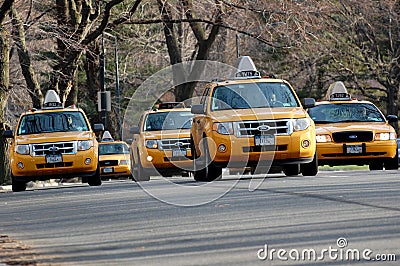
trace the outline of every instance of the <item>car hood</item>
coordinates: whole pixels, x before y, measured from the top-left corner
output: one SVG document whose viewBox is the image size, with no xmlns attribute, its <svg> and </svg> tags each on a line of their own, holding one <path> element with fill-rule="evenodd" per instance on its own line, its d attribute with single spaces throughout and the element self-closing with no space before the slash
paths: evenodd
<svg viewBox="0 0 400 266">
<path fill-rule="evenodd" d="M 170 139 L 185 138 L 189 138 L 190 136 L 190 129 L 176 129 L 178 130 L 174 130 L 154 131 L 150 131 L 144 132 L 144 137 L 147 139 Z"/>
<path fill-rule="evenodd" d="M 393 132 L 394 130 L 391 126 L 384 122 L 373 122 L 375 123 L 367 122 L 357 122 L 355 125 L 355 122 L 348 122 L 344 123 L 340 123 L 322 124 L 316 124 L 316 134 L 330 134 L 334 132 L 353 131 L 358 131 L 389 132 Z"/>
<path fill-rule="evenodd" d="M 83 140 L 88 140 L 93 138 L 93 133 L 89 131 L 85 131 L 81 132 L 74 131 L 72 132 L 62 132 L 44 133 L 24 135 L 16 136 L 16 143 L 19 144 L 30 144 L 59 142 L 63 142 Z"/>
<path fill-rule="evenodd" d="M 99 161 L 116 160 L 130 160 L 130 154 L 108 154 L 106 155 L 100 155 L 99 157 Z"/>
<path fill-rule="evenodd" d="M 247 120 L 263 120 L 278 119 L 282 119 L 303 118 L 308 116 L 304 109 L 300 107 L 278 107 L 273 108 L 265 108 L 243 109 L 226 110 L 220 111 L 216 111 L 211 114 L 213 119 L 222 122 L 238 121 Z"/>
</svg>

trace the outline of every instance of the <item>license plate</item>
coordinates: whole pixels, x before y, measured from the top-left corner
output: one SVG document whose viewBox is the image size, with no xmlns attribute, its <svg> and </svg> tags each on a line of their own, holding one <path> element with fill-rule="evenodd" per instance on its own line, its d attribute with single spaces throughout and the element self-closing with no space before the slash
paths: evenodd
<svg viewBox="0 0 400 266">
<path fill-rule="evenodd" d="M 363 151 L 362 145 L 346 145 L 346 153 L 351 154 L 361 154 Z"/>
<path fill-rule="evenodd" d="M 60 154 L 49 154 L 47 155 L 46 156 L 46 163 L 58 163 L 62 162 L 62 155 Z"/>
<path fill-rule="evenodd" d="M 186 149 L 173 149 L 172 152 L 172 157 L 182 157 L 186 156 Z"/>
<path fill-rule="evenodd" d="M 254 142 L 255 146 L 264 146 L 275 145 L 275 139 L 274 135 L 270 135 L 271 134 L 267 135 L 255 135 L 254 138 Z"/>
<path fill-rule="evenodd" d="M 103 173 L 112 173 L 113 172 L 113 168 L 103 168 Z"/>
</svg>

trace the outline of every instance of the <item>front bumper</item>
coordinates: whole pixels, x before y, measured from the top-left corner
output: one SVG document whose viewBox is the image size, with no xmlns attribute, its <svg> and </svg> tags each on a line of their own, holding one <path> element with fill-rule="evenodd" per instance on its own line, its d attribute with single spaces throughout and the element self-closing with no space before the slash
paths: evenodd
<svg viewBox="0 0 400 266">
<path fill-rule="evenodd" d="M 97 152 L 96 154 L 92 148 L 86 151 L 80 151 L 75 154 L 62 154 L 62 162 L 48 164 L 46 161 L 45 156 L 41 156 L 21 155 L 14 152 L 10 162 L 12 173 L 15 179 L 19 181 L 47 180 L 51 178 L 72 177 L 89 177 L 95 175 L 98 164 Z"/>
<path fill-rule="evenodd" d="M 185 149 L 185 152 L 177 156 L 173 156 L 173 150 L 166 150 L 150 149 L 146 148 L 144 152 L 141 155 L 142 164 L 143 168 L 150 169 L 154 168 L 157 169 L 178 169 L 187 170 L 191 168 L 193 164 L 193 160 L 189 159 L 192 155 L 190 149 Z"/>
<path fill-rule="evenodd" d="M 302 131 L 294 132 L 290 135 L 279 135 L 275 136 L 275 146 L 255 146 L 254 137 L 246 138 L 239 138 L 233 135 L 222 135 L 212 131 L 212 138 L 207 138 L 208 145 L 212 159 L 217 164 L 223 166 L 250 166 L 255 165 L 262 161 L 269 161 L 274 165 L 282 165 L 291 164 L 308 163 L 312 161 L 316 150 L 315 137 L 310 130 L 306 130 Z M 219 149 L 220 145 L 226 145 L 226 150 L 222 152 Z M 304 147 L 305 142 L 308 142 L 308 146 Z"/>
<path fill-rule="evenodd" d="M 362 165 L 367 164 L 374 161 L 380 161 L 395 158 L 397 150 L 397 145 L 395 140 L 390 140 L 388 141 L 381 141 L 349 143 L 335 143 L 331 142 L 327 143 L 317 143 L 318 157 L 318 161 L 320 165 L 350 165 L 348 164 Z M 358 153 L 347 153 L 347 146 L 356 146 L 360 147 Z"/>
</svg>

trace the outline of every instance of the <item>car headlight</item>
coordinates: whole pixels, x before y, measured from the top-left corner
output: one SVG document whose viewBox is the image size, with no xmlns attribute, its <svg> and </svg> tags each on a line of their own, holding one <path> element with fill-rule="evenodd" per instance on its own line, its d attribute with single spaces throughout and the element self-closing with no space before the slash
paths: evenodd
<svg viewBox="0 0 400 266">
<path fill-rule="evenodd" d="M 214 123 L 213 126 L 213 130 L 218 132 L 220 134 L 229 135 L 234 133 L 233 127 L 233 123 L 231 122 L 224 122 L 222 123 Z"/>
<path fill-rule="evenodd" d="M 120 163 L 120 165 L 128 165 L 131 163 L 127 160 L 121 160 Z"/>
<path fill-rule="evenodd" d="M 30 151 L 29 145 L 16 145 L 16 152 L 19 154 L 27 155 L 31 152 Z"/>
<path fill-rule="evenodd" d="M 301 118 L 297 119 L 292 119 L 293 131 L 301 131 L 307 129 L 311 124 L 310 120 L 307 118 Z"/>
<path fill-rule="evenodd" d="M 80 151 L 84 151 L 90 149 L 93 145 L 93 141 L 91 140 L 84 140 L 82 141 L 78 141 L 77 150 Z"/>
<path fill-rule="evenodd" d="M 158 140 L 146 140 L 145 142 L 145 146 L 150 149 L 157 149 L 158 146 L 157 141 Z"/>
<path fill-rule="evenodd" d="M 332 142 L 332 139 L 330 135 L 316 135 L 316 141 L 317 143 L 321 143 Z"/>
<path fill-rule="evenodd" d="M 386 132 L 382 133 L 376 133 L 375 136 L 375 140 L 395 140 L 396 138 L 396 134 L 393 132 Z"/>
</svg>

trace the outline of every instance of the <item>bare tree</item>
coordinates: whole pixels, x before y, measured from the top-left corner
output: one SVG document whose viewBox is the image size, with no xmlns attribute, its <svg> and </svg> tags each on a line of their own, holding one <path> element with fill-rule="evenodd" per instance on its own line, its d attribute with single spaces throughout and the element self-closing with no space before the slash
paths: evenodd
<svg viewBox="0 0 400 266">
<path fill-rule="evenodd" d="M 4 22 L 7 15 L 11 9 L 14 1 L 12 0 L 6 0 L 0 7 L 0 170 L 0 184 L 4 183 L 7 179 L 7 175 L 9 167 L 8 163 L 7 152 L 8 146 L 6 141 L 3 137 L 4 130 L 8 129 L 7 122 L 5 116 L 5 109 L 6 105 L 9 95 L 10 88 L 9 79 L 9 41 L 7 32 L 7 28 Z"/>
</svg>

